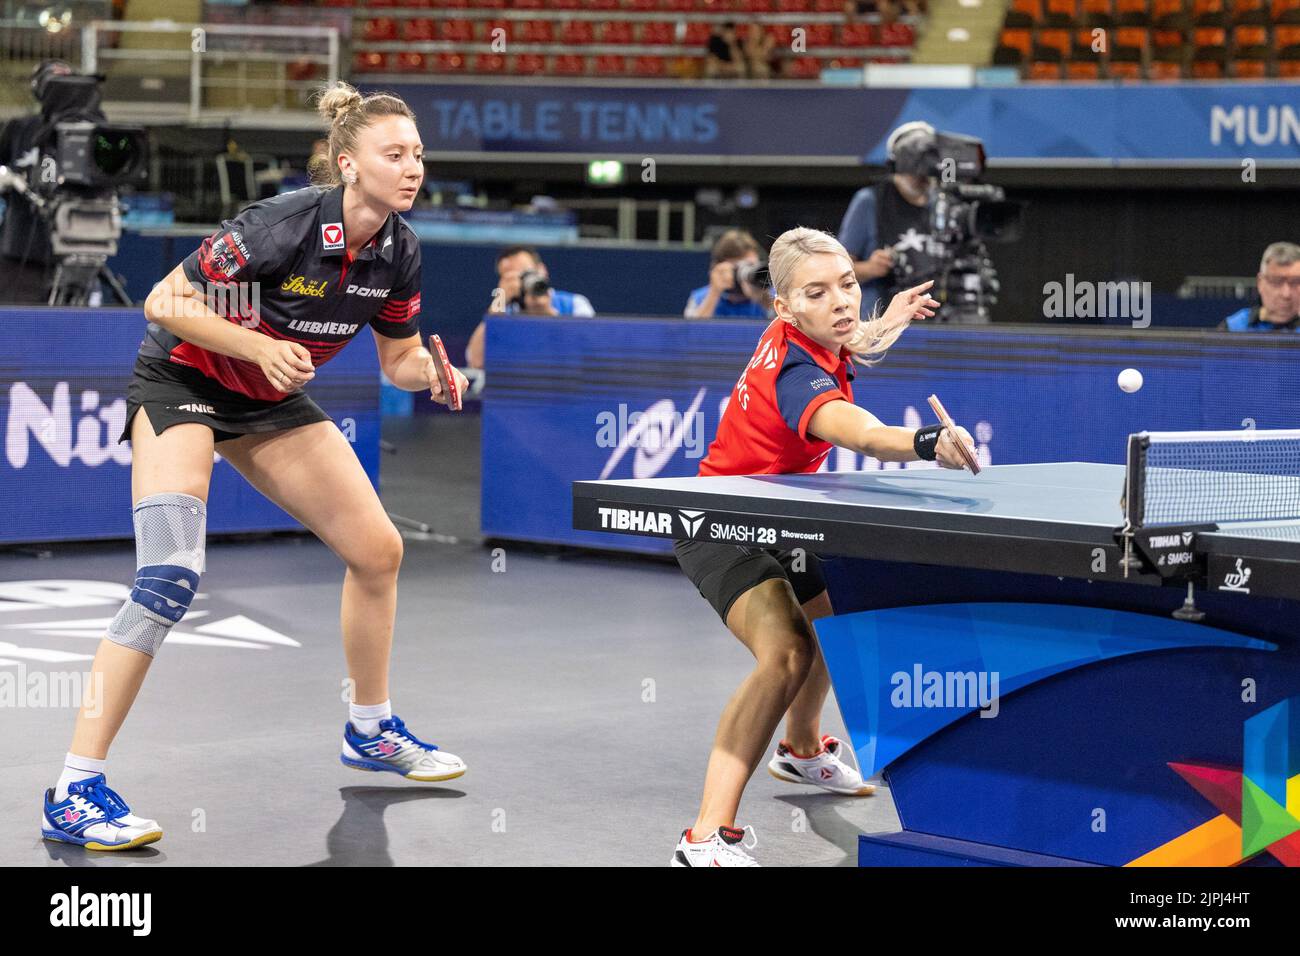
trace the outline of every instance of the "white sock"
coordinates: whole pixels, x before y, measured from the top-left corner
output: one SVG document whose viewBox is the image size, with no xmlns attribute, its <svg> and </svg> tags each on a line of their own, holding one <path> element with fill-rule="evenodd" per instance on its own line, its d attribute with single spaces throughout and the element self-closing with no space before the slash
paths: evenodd
<svg viewBox="0 0 1300 956">
<path fill-rule="evenodd" d="M 87 779 L 104 772 L 106 761 L 88 757 L 81 756 L 68 752 L 65 758 L 64 769 L 55 787 L 54 802 L 59 803 L 68 798 L 68 787 L 70 783 Z"/>
<path fill-rule="evenodd" d="M 350 721 L 358 733 L 367 737 L 373 737 L 378 733 L 380 721 L 392 717 L 391 700 L 386 700 L 380 704 L 367 705 L 349 704 Z"/>
</svg>

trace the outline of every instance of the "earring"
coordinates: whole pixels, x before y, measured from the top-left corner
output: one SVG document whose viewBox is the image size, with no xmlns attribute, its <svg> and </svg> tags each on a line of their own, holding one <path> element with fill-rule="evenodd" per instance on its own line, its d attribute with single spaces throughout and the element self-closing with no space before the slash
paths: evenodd
<svg viewBox="0 0 1300 956">
<path fill-rule="evenodd" d="M 351 173 L 349 174 L 345 174 L 343 177 L 344 182 L 349 185 L 355 185 L 357 181 L 357 177 L 355 173 Z"/>
</svg>

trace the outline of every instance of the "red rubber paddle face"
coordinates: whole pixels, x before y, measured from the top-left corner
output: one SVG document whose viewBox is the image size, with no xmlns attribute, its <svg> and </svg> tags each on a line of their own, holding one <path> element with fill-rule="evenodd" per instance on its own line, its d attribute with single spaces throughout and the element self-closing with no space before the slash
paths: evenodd
<svg viewBox="0 0 1300 956">
<path fill-rule="evenodd" d="M 445 404 L 453 411 L 458 411 L 462 409 L 461 399 L 448 357 L 446 350 L 439 336 L 435 334 L 430 336 L 430 350 L 435 360 L 435 367 L 443 392 Z"/>
</svg>

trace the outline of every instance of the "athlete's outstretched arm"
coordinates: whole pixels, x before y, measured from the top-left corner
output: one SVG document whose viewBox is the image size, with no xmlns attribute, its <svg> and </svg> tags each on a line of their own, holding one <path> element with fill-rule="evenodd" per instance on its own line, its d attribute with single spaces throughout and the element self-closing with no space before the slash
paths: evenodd
<svg viewBox="0 0 1300 956">
<path fill-rule="evenodd" d="M 917 430 L 904 427 L 887 426 L 869 412 L 848 401 L 836 400 L 827 402 L 816 410 L 809 421 L 807 431 L 809 435 L 881 461 L 907 462 L 919 460 L 914 443 Z M 965 465 L 950 435 L 945 429 L 936 445 L 936 458 L 943 467 L 960 468 Z M 961 439 L 974 452 L 974 444 L 966 430 L 958 427 Z"/>
</svg>

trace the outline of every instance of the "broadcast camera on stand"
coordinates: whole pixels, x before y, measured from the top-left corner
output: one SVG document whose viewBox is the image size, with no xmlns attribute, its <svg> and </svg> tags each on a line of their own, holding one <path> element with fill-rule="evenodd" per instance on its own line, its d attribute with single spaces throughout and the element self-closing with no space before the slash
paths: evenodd
<svg viewBox="0 0 1300 956">
<path fill-rule="evenodd" d="M 30 142 L 30 150 L 12 169 L 0 165 L 0 190 L 7 191 L 11 202 L 26 201 L 33 206 L 47 229 L 56 267 L 48 305 L 86 305 L 101 279 L 123 305 L 132 304 L 120 282 L 106 267 L 107 260 L 116 253 L 121 231 L 119 188 L 141 181 L 147 173 L 147 141 L 143 128 L 110 124 L 100 109 L 100 76 L 81 75 L 44 66 L 33 76 L 32 91 L 41 106 L 41 122 Z"/>
<path fill-rule="evenodd" d="M 978 182 L 986 169 L 983 143 L 974 137 L 935 131 L 925 128 L 899 140 L 891 171 L 931 180 L 928 205 L 930 233 L 923 255 L 910 254 L 909 249 L 896 247 L 893 280 L 898 287 L 909 287 L 934 278 L 931 295 L 944 304 L 945 317 L 952 322 L 988 322 L 1001 285 L 985 243 L 1014 241 L 1019 238 L 1019 226 L 1025 203 L 1006 199 L 1003 188 Z"/>
</svg>

